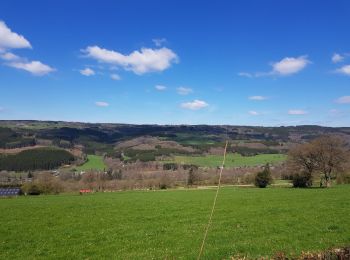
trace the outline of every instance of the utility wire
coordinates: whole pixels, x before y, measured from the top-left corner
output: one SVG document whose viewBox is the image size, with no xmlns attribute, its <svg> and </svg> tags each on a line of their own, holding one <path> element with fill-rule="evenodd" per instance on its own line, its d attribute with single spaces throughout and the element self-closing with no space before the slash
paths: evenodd
<svg viewBox="0 0 350 260">
<path fill-rule="evenodd" d="M 228 144 L 228 139 L 225 144 L 225 146 L 222 164 L 220 168 L 219 178 L 218 185 L 217 187 L 215 196 L 212 207 L 211 212 L 207 226 L 205 232 L 201 246 L 197 260 L 200 260 L 203 252 L 207 236 L 208 232 L 212 222 L 212 218 L 214 213 L 218 195 L 221 184 L 221 180 L 223 169 L 225 164 L 227 148 Z"/>
</svg>

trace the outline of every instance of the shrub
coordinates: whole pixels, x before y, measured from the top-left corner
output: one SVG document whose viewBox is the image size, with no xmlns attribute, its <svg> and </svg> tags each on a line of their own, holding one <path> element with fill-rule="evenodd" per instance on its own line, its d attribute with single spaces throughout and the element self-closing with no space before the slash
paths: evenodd
<svg viewBox="0 0 350 260">
<path fill-rule="evenodd" d="M 199 180 L 199 176 L 196 168 L 190 168 L 188 174 L 187 185 L 191 186 L 196 184 Z"/>
<path fill-rule="evenodd" d="M 337 179 L 336 177 L 337 184 L 350 184 L 350 173 L 339 173 L 338 175 L 337 173 Z"/>
<path fill-rule="evenodd" d="M 24 194 L 29 195 L 40 195 L 42 193 L 38 185 L 37 185 L 33 183 L 26 183 L 22 185 L 21 190 Z"/>
<path fill-rule="evenodd" d="M 257 173 L 255 179 L 255 186 L 259 187 L 260 188 L 264 188 L 272 182 L 271 172 L 270 169 L 269 164 L 266 164 L 263 171 Z"/>
<path fill-rule="evenodd" d="M 242 184 L 254 184 L 255 182 L 256 174 L 254 173 L 245 173 L 243 176 L 242 180 Z"/>
<path fill-rule="evenodd" d="M 162 189 L 166 189 L 171 187 L 171 182 L 170 178 L 166 175 L 164 175 L 166 174 L 162 175 L 159 181 L 159 188 Z"/>
<path fill-rule="evenodd" d="M 182 167 L 185 171 L 186 170 L 193 169 L 198 170 L 199 167 L 197 165 L 191 164 L 183 164 Z"/>
<path fill-rule="evenodd" d="M 38 175 L 34 182 L 39 188 L 40 192 L 44 194 L 58 194 L 63 191 L 63 187 L 61 183 L 57 178 L 53 176 L 49 173 L 43 173 Z"/>
<path fill-rule="evenodd" d="M 174 171 L 178 169 L 178 165 L 175 163 L 167 163 L 163 164 L 163 170 L 172 170 Z"/>
<path fill-rule="evenodd" d="M 28 182 L 22 185 L 21 189 L 24 194 L 30 195 L 51 194 L 58 194 L 63 191 L 63 186 L 62 186 L 60 181 L 49 173 L 43 173 L 39 175 L 38 175 L 36 179 L 32 182 Z"/>
<path fill-rule="evenodd" d="M 293 186 L 293 187 L 298 188 L 304 188 L 311 187 L 312 185 L 312 175 L 307 173 L 308 172 L 301 172 L 303 173 L 298 173 L 294 174 L 292 178 Z"/>
</svg>

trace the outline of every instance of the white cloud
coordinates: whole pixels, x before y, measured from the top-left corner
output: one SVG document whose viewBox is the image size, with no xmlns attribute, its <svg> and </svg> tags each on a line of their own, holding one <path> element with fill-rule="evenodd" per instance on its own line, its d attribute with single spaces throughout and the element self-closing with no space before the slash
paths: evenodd
<svg viewBox="0 0 350 260">
<path fill-rule="evenodd" d="M 249 100 L 260 101 L 267 100 L 268 98 L 269 97 L 261 96 L 251 96 L 248 98 Z"/>
<path fill-rule="evenodd" d="M 45 75 L 51 72 L 55 71 L 55 69 L 49 66 L 38 61 L 29 61 L 25 58 L 20 57 L 6 50 L 13 49 L 28 48 L 32 48 L 30 42 L 22 36 L 12 31 L 5 23 L 5 22 L 0 20 L 0 59 L 7 61 L 6 65 L 15 68 L 24 70 L 29 72 L 35 75 L 40 76 Z"/>
<path fill-rule="evenodd" d="M 47 65 L 42 63 L 39 61 L 33 61 L 29 62 L 12 62 L 7 64 L 8 66 L 27 71 L 37 76 L 42 76 L 50 73 L 51 72 L 55 71 L 55 69 Z"/>
<path fill-rule="evenodd" d="M 346 65 L 336 70 L 336 72 L 346 75 L 350 76 L 350 65 Z"/>
<path fill-rule="evenodd" d="M 341 96 L 343 97 L 339 97 L 335 102 L 341 104 L 350 104 L 350 96 Z"/>
<path fill-rule="evenodd" d="M 292 57 L 288 57 L 284 58 L 280 61 L 272 64 L 273 69 L 272 72 L 273 74 L 282 75 L 284 75 L 282 76 L 294 74 L 300 71 L 306 67 L 310 62 L 307 58 L 307 56 L 301 56 L 296 58 Z"/>
<path fill-rule="evenodd" d="M 177 63 L 178 59 L 177 55 L 171 50 L 165 47 L 158 49 L 142 48 L 141 51 L 134 51 L 128 55 L 124 55 L 118 52 L 111 50 L 104 49 L 97 46 L 89 46 L 85 49 L 81 51 L 86 54 L 86 56 L 94 59 L 100 62 L 106 63 L 122 67 L 126 70 L 130 70 L 139 75 L 146 73 L 153 72 L 162 71 L 170 67 L 172 63 Z"/>
<path fill-rule="evenodd" d="M 251 115 L 255 116 L 260 115 L 260 113 L 256 111 L 249 111 L 248 113 Z"/>
<path fill-rule="evenodd" d="M 159 47 L 163 45 L 165 43 L 166 43 L 167 40 L 164 38 L 155 38 L 157 39 L 152 39 L 152 40 L 157 47 Z"/>
<path fill-rule="evenodd" d="M 244 72 L 239 72 L 238 75 L 244 77 L 252 78 L 254 75 L 250 74 L 252 73 Z"/>
<path fill-rule="evenodd" d="M 1 59 L 8 61 L 20 60 L 21 58 L 18 56 L 10 52 L 6 52 L 0 55 Z"/>
<path fill-rule="evenodd" d="M 97 101 L 96 103 L 95 101 L 95 105 L 101 107 L 108 107 L 109 105 L 109 103 L 101 101 Z"/>
<path fill-rule="evenodd" d="M 121 77 L 119 75 L 114 73 L 115 74 L 111 74 L 110 76 L 112 80 L 121 80 Z"/>
<path fill-rule="evenodd" d="M 19 48 L 31 48 L 31 45 L 28 40 L 26 40 L 23 36 L 11 31 L 11 29 L 7 27 L 7 26 L 4 21 L 0 21 L 0 50 L 12 49 Z"/>
<path fill-rule="evenodd" d="M 90 76 L 95 75 L 95 71 L 90 68 L 86 68 L 84 69 L 83 69 L 79 71 L 82 75 L 86 76 Z"/>
<path fill-rule="evenodd" d="M 156 84 L 155 89 L 159 91 L 163 91 L 166 90 L 166 86 L 161 85 L 157 85 Z"/>
<path fill-rule="evenodd" d="M 181 107 L 185 109 L 196 110 L 197 110 L 207 107 L 209 104 L 204 101 L 200 100 L 195 100 L 191 102 L 186 102 L 181 104 Z"/>
<path fill-rule="evenodd" d="M 337 63 L 343 61 L 345 57 L 340 54 L 336 53 L 334 53 L 332 57 L 332 61 L 333 63 Z"/>
<path fill-rule="evenodd" d="M 308 113 L 307 111 L 303 110 L 289 110 L 288 113 L 290 115 L 304 115 Z"/>
<path fill-rule="evenodd" d="M 178 89 L 177 87 L 177 93 L 180 95 L 187 95 L 193 92 L 194 91 L 190 88 L 183 87 L 179 87 Z"/>
<path fill-rule="evenodd" d="M 280 61 L 271 63 L 272 69 L 271 71 L 267 72 L 258 72 L 254 73 L 244 72 L 239 72 L 238 75 L 244 77 L 252 78 L 254 77 L 275 76 L 285 76 L 289 75 L 294 74 L 302 70 L 310 63 L 311 63 L 307 58 L 307 56 L 303 55 L 305 56 L 293 57 L 286 57 L 281 60 Z"/>
</svg>

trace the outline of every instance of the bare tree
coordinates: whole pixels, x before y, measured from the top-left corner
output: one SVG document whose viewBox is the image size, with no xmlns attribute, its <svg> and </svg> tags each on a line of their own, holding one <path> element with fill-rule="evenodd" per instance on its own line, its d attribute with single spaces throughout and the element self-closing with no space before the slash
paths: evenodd
<svg viewBox="0 0 350 260">
<path fill-rule="evenodd" d="M 348 159 L 348 152 L 346 146 L 346 144 L 342 138 L 335 136 L 326 135 L 314 140 L 311 144 L 316 154 L 316 162 L 318 171 L 321 173 L 321 181 L 320 185 L 328 187 L 331 185 L 331 178 L 338 173 L 343 172 Z"/>
<path fill-rule="evenodd" d="M 293 183 L 295 187 L 308 187 L 312 186 L 312 178 L 317 169 L 316 153 L 313 147 L 309 142 L 305 144 L 301 144 L 294 147 L 290 150 L 288 155 L 287 166 L 288 170 L 293 176 Z"/>
<path fill-rule="evenodd" d="M 324 186 L 329 187 L 331 184 L 331 179 L 338 173 L 343 171 L 348 159 L 348 150 L 343 139 L 337 136 L 326 135 L 318 138 L 309 143 L 298 145 L 290 150 L 287 164 L 290 170 L 295 174 L 302 174 L 305 179 L 311 181 L 313 175 L 319 172 L 321 179 L 320 186 Z"/>
</svg>

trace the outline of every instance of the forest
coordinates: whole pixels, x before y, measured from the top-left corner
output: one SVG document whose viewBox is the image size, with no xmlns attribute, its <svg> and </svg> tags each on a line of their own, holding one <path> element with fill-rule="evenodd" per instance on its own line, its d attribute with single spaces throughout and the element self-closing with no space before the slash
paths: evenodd
<svg viewBox="0 0 350 260">
<path fill-rule="evenodd" d="M 61 149 L 51 148 L 37 148 L 23 151 L 13 155 L 0 155 L 0 170 L 15 171 L 45 170 L 53 169 L 64 164 L 69 164 L 75 160 L 73 155 L 67 151 Z"/>
</svg>

